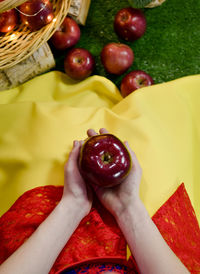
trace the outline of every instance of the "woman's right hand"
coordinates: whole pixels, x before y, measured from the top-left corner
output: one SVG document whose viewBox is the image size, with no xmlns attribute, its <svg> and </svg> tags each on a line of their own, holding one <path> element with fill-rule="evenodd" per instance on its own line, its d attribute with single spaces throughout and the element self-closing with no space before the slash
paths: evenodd
<svg viewBox="0 0 200 274">
<path fill-rule="evenodd" d="M 124 143 L 128 150 L 131 156 L 132 160 L 132 168 L 129 174 L 125 180 L 119 185 L 114 187 L 108 188 L 106 188 L 94 186 L 95 191 L 99 199 L 104 206 L 116 217 L 120 216 L 123 211 L 125 210 L 135 202 L 139 201 L 139 188 L 142 174 L 142 170 L 138 161 L 135 154 L 130 147 L 127 141 L 124 142 Z M 90 137 L 98 134 L 93 129 L 89 129 L 87 132 L 88 136 Z M 109 132 L 105 129 L 100 129 L 99 132 L 101 135 Z"/>
</svg>

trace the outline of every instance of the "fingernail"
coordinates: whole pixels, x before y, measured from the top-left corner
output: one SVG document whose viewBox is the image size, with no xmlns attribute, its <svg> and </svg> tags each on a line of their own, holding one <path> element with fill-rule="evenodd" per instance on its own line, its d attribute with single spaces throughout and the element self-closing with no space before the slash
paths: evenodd
<svg viewBox="0 0 200 274">
<path fill-rule="evenodd" d="M 74 140 L 73 145 L 73 147 L 77 147 L 78 143 L 78 141 L 76 140 Z"/>
</svg>

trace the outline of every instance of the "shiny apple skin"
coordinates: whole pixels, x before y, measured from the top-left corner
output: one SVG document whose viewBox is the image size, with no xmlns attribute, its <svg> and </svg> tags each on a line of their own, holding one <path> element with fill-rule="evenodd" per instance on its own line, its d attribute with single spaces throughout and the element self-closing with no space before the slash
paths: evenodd
<svg viewBox="0 0 200 274">
<path fill-rule="evenodd" d="M 18 22 L 18 18 L 17 13 L 15 9 L 11 9 L 9 10 L 4 12 L 0 14 L 0 32 L 5 33 L 12 31 L 14 29 Z"/>
<path fill-rule="evenodd" d="M 79 163 L 79 168 L 81 173 L 86 181 L 86 182 L 103 187 L 112 187 L 121 184 L 128 175 L 130 171 L 132 164 L 130 155 L 124 144 L 115 136 L 111 134 L 104 134 L 91 137 L 85 141 L 80 152 Z M 106 161 L 106 157 L 110 157 L 110 159 Z"/>
<path fill-rule="evenodd" d="M 116 14 L 114 21 L 114 29 L 118 36 L 123 39 L 127 41 L 133 41 L 138 39 L 142 36 L 143 36 L 146 30 L 146 19 L 142 11 L 141 10 L 130 7 L 122 9 Z"/>
<path fill-rule="evenodd" d="M 95 66 L 95 62 L 94 58 L 91 53 L 87 50 L 82 48 L 72 48 L 67 54 L 64 60 L 64 68 L 67 75 L 73 79 L 78 80 L 82 80 L 86 78 L 91 75 L 93 71 Z"/>
<path fill-rule="evenodd" d="M 145 72 L 141 70 L 136 70 L 127 74 L 122 80 L 120 88 L 122 96 L 125 97 L 134 91 L 140 88 L 152 85 L 154 83 L 152 77 L 148 74 Z"/>
<path fill-rule="evenodd" d="M 53 11 L 53 7 L 50 1 L 48 0 L 34 0 L 30 1 L 27 1 L 24 3 L 20 5 L 19 10 L 23 13 L 20 13 L 20 16 L 22 23 L 27 25 L 31 30 L 35 31 L 40 29 L 51 22 L 53 20 L 54 16 Z M 38 12 L 39 12 L 37 15 L 33 16 L 27 16 L 23 14 L 32 15 L 33 15 L 37 13 Z M 44 8 L 44 9 L 41 8 L 45 7 Z M 41 11 L 39 10 L 42 9 Z"/>
<path fill-rule="evenodd" d="M 66 17 L 61 25 L 58 29 L 53 35 L 51 39 L 51 42 L 56 49 L 60 50 L 64 50 L 73 46 L 79 41 L 80 37 L 81 34 L 80 29 L 76 21 L 69 17 Z"/>
<path fill-rule="evenodd" d="M 120 75 L 124 73 L 125 71 L 129 69 L 132 64 L 134 60 L 134 54 L 131 48 L 128 46 L 122 43 L 118 43 L 112 42 L 104 46 L 101 52 L 101 61 L 106 71 L 111 74 Z"/>
</svg>

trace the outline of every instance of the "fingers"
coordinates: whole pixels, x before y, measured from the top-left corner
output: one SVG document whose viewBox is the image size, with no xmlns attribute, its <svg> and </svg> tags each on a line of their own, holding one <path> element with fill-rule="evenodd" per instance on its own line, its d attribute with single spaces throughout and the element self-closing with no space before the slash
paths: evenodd
<svg viewBox="0 0 200 274">
<path fill-rule="evenodd" d="M 129 145 L 129 144 L 126 140 L 124 143 L 130 154 L 132 159 L 133 167 L 134 169 L 135 167 L 138 171 L 142 172 L 142 170 L 140 166 L 139 162 L 136 156 L 136 155 Z"/>
<path fill-rule="evenodd" d="M 84 143 L 84 140 L 80 140 L 82 141 L 79 141 L 81 147 Z"/>
<path fill-rule="evenodd" d="M 82 144 L 81 140 L 80 142 L 76 140 L 73 143 L 73 147 L 69 155 L 68 161 L 67 162 L 65 166 L 65 169 L 68 171 L 73 171 L 74 169 L 74 167 L 76 167 L 79 154 L 80 148 Z"/>
<path fill-rule="evenodd" d="M 76 161 L 79 154 L 79 151 L 81 144 L 82 143 L 76 140 L 74 140 L 73 145 L 73 147 L 69 155 L 69 157 L 68 161 Z"/>
<path fill-rule="evenodd" d="M 129 141 L 125 141 L 124 143 L 129 152 L 131 156 L 131 157 L 135 157 L 135 154 L 132 150 L 128 142 Z"/>
<path fill-rule="evenodd" d="M 93 129 L 88 129 L 87 132 L 88 137 L 91 137 L 97 135 L 99 134 Z M 107 129 L 104 128 L 100 128 L 99 132 L 100 134 L 104 134 L 108 133 Z"/>
<path fill-rule="evenodd" d="M 102 128 L 99 130 L 100 134 L 104 134 L 108 133 L 107 129 L 103 128 Z"/>
<path fill-rule="evenodd" d="M 91 137 L 97 135 L 99 134 L 95 132 L 96 131 L 92 129 L 88 129 L 87 132 L 88 137 Z"/>
</svg>

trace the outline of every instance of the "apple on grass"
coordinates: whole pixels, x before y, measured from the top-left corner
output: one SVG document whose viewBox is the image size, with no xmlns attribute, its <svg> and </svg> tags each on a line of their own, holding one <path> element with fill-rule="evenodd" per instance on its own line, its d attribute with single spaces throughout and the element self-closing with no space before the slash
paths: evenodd
<svg viewBox="0 0 200 274">
<path fill-rule="evenodd" d="M 131 48 L 123 43 L 119 43 L 111 42 L 104 46 L 101 52 L 101 61 L 105 69 L 108 73 L 119 75 L 123 74 L 132 64 L 134 60 L 134 54 Z"/>
<path fill-rule="evenodd" d="M 136 90 L 143 87 L 149 86 L 153 84 L 153 80 L 151 76 L 145 72 L 141 70 L 136 70 L 127 74 L 122 80 L 120 88 L 122 96 L 125 97 L 131 93 L 135 90 Z"/>
<path fill-rule="evenodd" d="M 2 13 L 0 13 L 0 32 L 5 33 L 12 31 L 15 27 L 17 25 L 18 19 L 17 13 L 15 9 L 12 9 L 8 10 Z"/>
<path fill-rule="evenodd" d="M 76 21 L 69 17 L 66 17 L 61 25 L 56 31 L 53 35 L 50 40 L 54 47 L 59 50 L 64 50 L 73 46 L 79 41 L 81 32 L 80 33 L 80 29 Z"/>
<path fill-rule="evenodd" d="M 81 149 L 79 157 L 79 169 L 83 177 L 88 183 L 102 187 L 112 187 L 121 184 L 128 175 L 131 169 L 132 165 L 131 157 L 127 149 L 123 143 L 116 136 L 107 133 L 107 134 L 96 135 L 91 137 L 86 140 Z"/>
<path fill-rule="evenodd" d="M 116 15 L 115 14 L 114 25 L 114 29 L 118 36 L 123 39 L 127 41 L 133 41 L 139 39 L 145 33 L 146 29 L 146 19 L 143 13 L 140 9 L 137 9 L 130 7 L 126 8 L 124 8 L 118 11 Z"/>
<path fill-rule="evenodd" d="M 87 50 L 83 48 L 72 48 L 67 54 L 64 60 L 64 68 L 67 75 L 73 79 L 78 80 L 82 80 L 88 77 L 93 71 L 94 70 L 95 62 L 94 58 L 91 53 Z"/>
<path fill-rule="evenodd" d="M 29 0 L 19 6 L 20 16 L 22 23 L 27 25 L 30 29 L 34 31 L 38 30 L 52 21 L 54 17 L 53 11 L 53 7 L 50 1 L 48 0 Z"/>
</svg>

